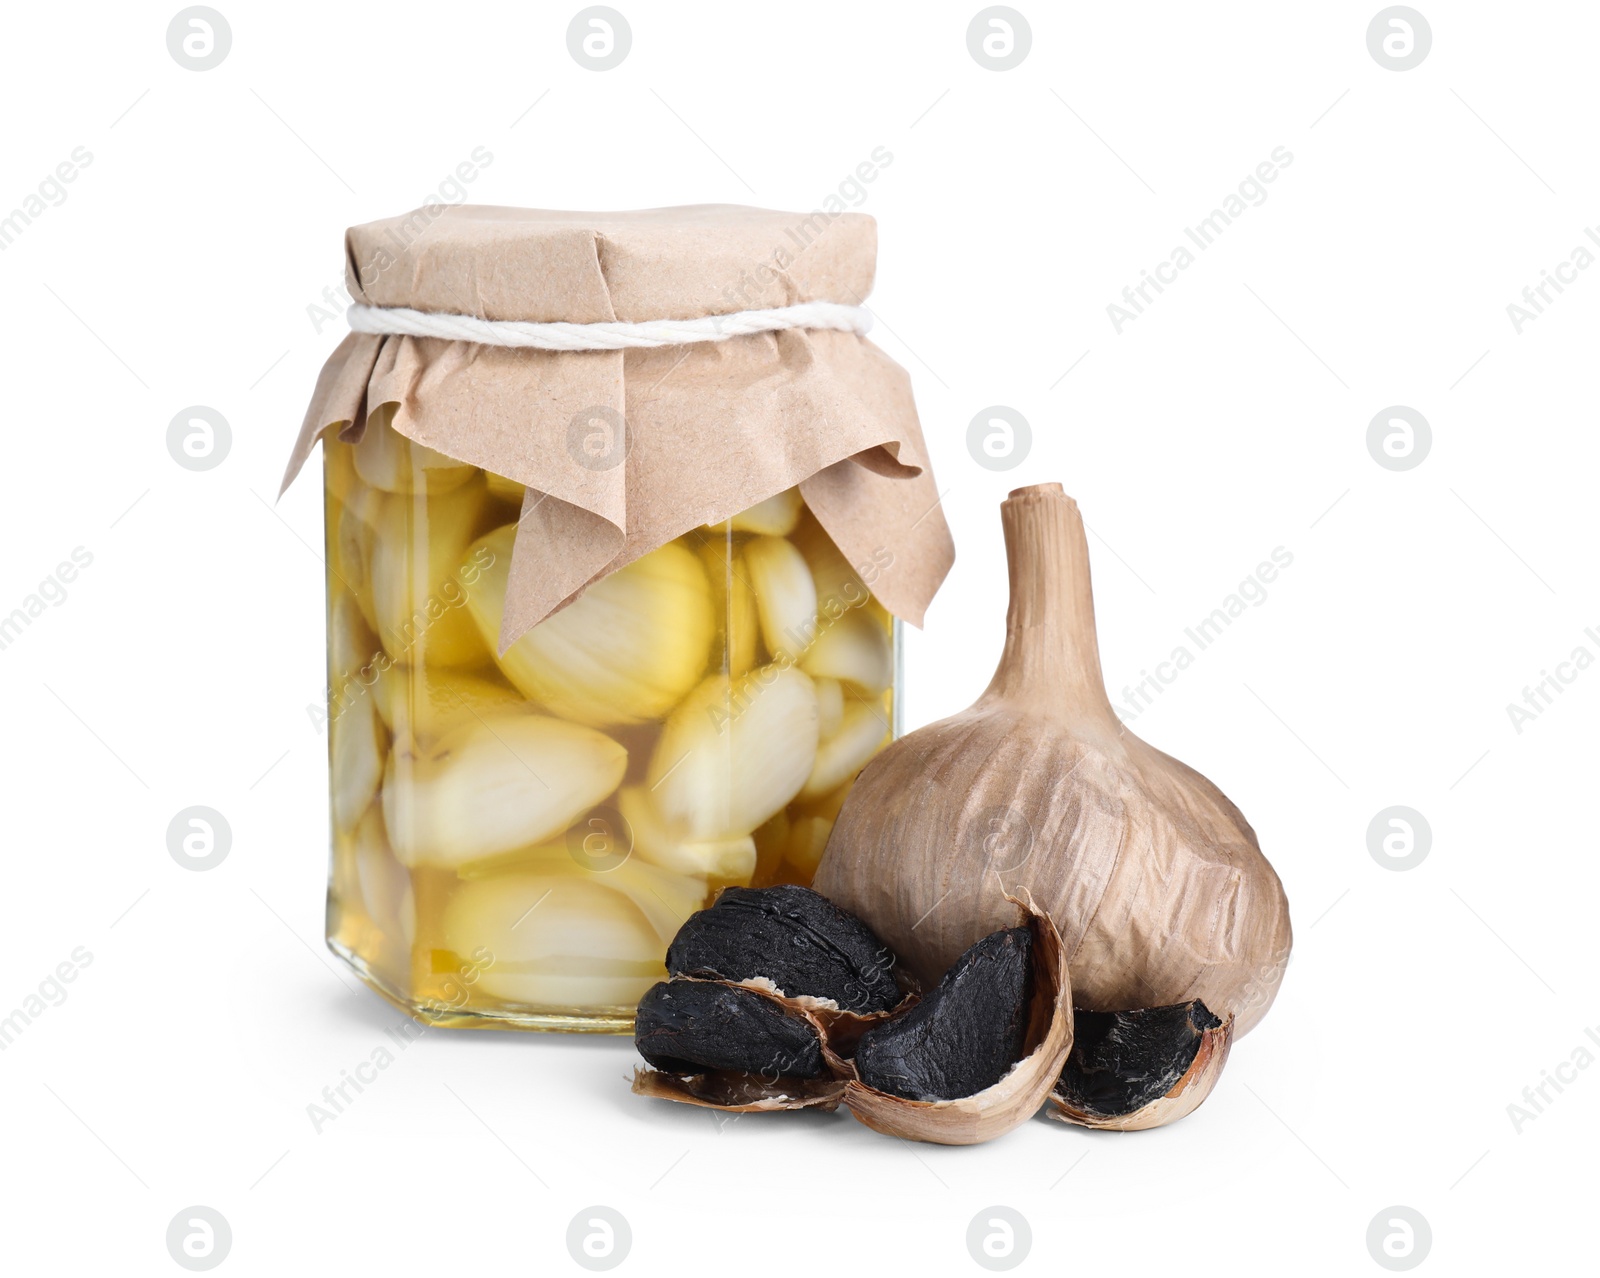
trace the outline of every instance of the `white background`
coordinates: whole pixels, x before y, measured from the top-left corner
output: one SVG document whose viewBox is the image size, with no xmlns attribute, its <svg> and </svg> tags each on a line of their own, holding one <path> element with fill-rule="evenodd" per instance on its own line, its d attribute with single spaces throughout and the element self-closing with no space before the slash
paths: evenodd
<svg viewBox="0 0 1600 1278">
<path fill-rule="evenodd" d="M 1374 1273 L 1367 1224 L 1392 1204 L 1423 1213 L 1434 1239 L 1424 1272 L 1592 1269 L 1598 1067 L 1583 1069 L 1520 1131 L 1507 1111 L 1597 1027 L 1594 669 L 1518 733 L 1505 710 L 1597 628 L 1593 366 L 1600 270 L 1588 270 L 1518 335 L 1505 311 L 1598 222 L 1594 5 L 1430 3 L 1432 52 L 1409 72 L 1378 66 L 1364 36 L 1378 3 L 1064 5 L 1022 0 L 1033 50 L 1014 71 L 980 68 L 965 44 L 977 3 L 618 3 L 633 28 L 630 56 L 603 74 L 576 64 L 564 33 L 579 5 L 218 3 L 232 27 L 232 52 L 206 73 L 180 68 L 164 44 L 175 4 L 24 5 L 9 13 L 0 62 L 0 214 L 16 206 L 79 145 L 93 161 L 0 255 L 6 423 L 0 615 L 23 602 L 80 545 L 94 561 L 1 655 L 8 874 L 0 906 L 0 1016 L 22 1003 L 80 945 L 93 961 L 0 1055 L 6 1265 L 18 1272 L 168 1273 L 167 1222 L 192 1203 L 222 1212 L 234 1235 L 223 1273 L 566 1272 L 573 1214 L 604 1203 L 631 1222 L 633 1271 L 817 1273 L 866 1264 L 964 1274 L 968 1221 L 996 1203 L 1028 1218 L 1033 1272 Z M 1154 1134 L 1099 1136 L 1039 1120 L 979 1149 L 918 1148 L 866 1131 L 844 1114 L 714 1118 L 629 1095 L 627 1040 L 430 1032 L 318 1135 L 305 1111 L 401 1019 L 323 950 L 325 744 L 305 712 L 324 686 L 319 493 L 315 472 L 273 505 L 284 459 L 339 323 L 316 331 L 307 309 L 341 278 L 344 227 L 416 207 L 478 145 L 494 156 L 470 190 L 473 202 L 596 210 L 721 201 L 809 211 L 880 145 L 894 156 L 858 207 L 879 220 L 878 342 L 910 370 L 960 559 L 907 656 L 908 727 L 965 707 L 992 673 L 1005 607 L 997 503 L 1013 485 L 1060 479 L 1089 521 L 1106 678 L 1115 701 L 1280 545 L 1294 564 L 1136 720 L 1136 731 L 1214 778 L 1250 817 L 1289 894 L 1298 937 L 1282 996 L 1196 1116 Z M 1280 145 L 1294 163 L 1120 336 L 1105 309 Z M 234 843 L 223 865 L 195 874 L 167 855 L 167 822 L 192 803 L 225 813 Z M 1012 405 L 1033 424 L 1032 454 L 1005 474 L 968 455 L 966 424 L 990 404 Z M 225 463 L 193 474 L 167 455 L 167 423 L 190 404 L 214 406 L 233 427 Z M 1367 453 L 1368 421 L 1395 403 L 1425 415 L 1434 441 L 1421 466 L 1393 473 Z M 1433 849 L 1418 868 L 1395 873 L 1368 854 L 1368 821 L 1395 803 L 1425 814 Z"/>
</svg>

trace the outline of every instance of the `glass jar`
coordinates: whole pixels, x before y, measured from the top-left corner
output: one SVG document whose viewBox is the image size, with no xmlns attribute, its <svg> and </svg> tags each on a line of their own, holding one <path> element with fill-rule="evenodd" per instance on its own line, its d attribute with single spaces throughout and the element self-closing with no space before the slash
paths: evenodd
<svg viewBox="0 0 1600 1278">
<path fill-rule="evenodd" d="M 891 737 L 896 721 L 897 623 L 869 591 L 878 564 L 850 565 L 793 487 L 720 524 L 691 530 L 607 576 L 496 655 L 513 539 L 523 500 L 522 485 L 410 441 L 392 428 L 393 403 L 373 415 L 358 442 L 324 438 L 332 865 L 328 905 L 328 942 L 370 985 L 405 1010 L 434 1024 L 626 1032 L 639 997 L 664 975 L 665 946 L 686 918 L 727 885 L 808 884 L 854 776 Z"/>
</svg>

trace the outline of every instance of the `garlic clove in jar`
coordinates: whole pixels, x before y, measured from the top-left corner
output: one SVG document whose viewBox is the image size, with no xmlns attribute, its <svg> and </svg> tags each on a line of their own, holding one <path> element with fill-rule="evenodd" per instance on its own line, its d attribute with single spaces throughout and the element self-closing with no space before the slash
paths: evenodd
<svg viewBox="0 0 1600 1278">
<path fill-rule="evenodd" d="M 1219 1020 L 1200 1000 L 1172 1006 L 1114 1012 L 1077 1011 L 1075 1018 L 1075 1042 L 1049 1101 L 1049 1116 L 1064 1122 L 1104 1130 L 1144 1130 L 1168 1124 L 1193 1112 L 1209 1095 L 1226 1062 L 1232 1035 L 1232 1023 Z"/>
<path fill-rule="evenodd" d="M 814 677 L 842 680 L 851 684 L 869 697 L 880 696 L 889 686 L 893 677 L 893 654 L 885 625 L 874 609 L 860 608 L 847 612 L 832 620 L 823 618 L 814 642 L 801 658 L 801 667 Z"/>
<path fill-rule="evenodd" d="M 705 526 L 708 531 L 719 531 L 729 529 L 734 532 L 746 532 L 784 537 L 794 529 L 799 519 L 803 503 L 798 487 L 793 487 L 777 494 L 733 516 L 730 520 Z"/>
<path fill-rule="evenodd" d="M 678 873 L 637 858 L 614 828 L 614 815 L 602 807 L 572 827 L 562 839 L 460 866 L 456 872 L 463 881 L 493 880 L 528 873 L 557 877 L 568 876 L 596 884 L 626 896 L 650 922 L 662 944 L 668 942 L 703 903 L 709 889 L 704 878 Z"/>
<path fill-rule="evenodd" d="M 717 673 L 704 679 L 667 718 L 653 754 L 645 782 L 665 823 L 689 841 L 712 841 L 748 835 L 786 805 L 804 786 L 816 760 L 818 708 L 812 681 L 801 671 L 772 663 L 736 681 Z"/>
<path fill-rule="evenodd" d="M 1243 816 L 1209 780 L 1137 739 L 1115 716 L 1101 681 L 1085 535 L 1077 507 L 1055 484 L 1017 490 L 1001 507 L 1011 571 L 1011 601 L 1004 652 L 989 688 L 971 709 L 892 742 L 863 770 L 841 811 L 815 881 L 819 890 L 870 922 L 916 974 L 930 980 L 976 939 L 1004 925 L 1012 912 L 1005 893 L 1026 887 L 1059 928 L 1071 959 L 1077 1001 L 1087 1011 L 1108 1011 L 1200 1000 L 1242 1036 L 1270 1007 L 1287 961 L 1291 934 L 1284 891 Z M 999 812 L 1023 833 L 1020 847 L 992 837 Z"/>
<path fill-rule="evenodd" d="M 646 862 L 677 874 L 691 877 L 715 887 L 748 885 L 754 873 L 757 856 L 755 841 L 750 835 L 694 841 L 675 836 L 658 811 L 648 791 L 643 786 L 624 786 L 617 796 L 618 811 L 629 829 L 634 855 Z"/>
<path fill-rule="evenodd" d="M 1049 917 L 1027 904 L 1021 928 L 1002 929 L 969 947 L 936 988 L 910 1009 L 867 1029 L 858 1041 L 842 1101 L 860 1122 L 878 1131 L 908 1139 L 955 1145 L 980 1143 L 1008 1132 L 1037 1113 L 1059 1076 L 1073 1041 L 1072 995 L 1065 950 Z M 1027 968 L 1021 990 L 1015 988 L 1015 962 L 1020 956 Z M 1025 947 L 1016 943 L 1019 932 L 1028 938 Z"/>
<path fill-rule="evenodd" d="M 540 843 L 560 833 L 616 789 L 627 767 L 626 749 L 603 734 L 580 725 L 526 713 L 504 713 L 468 723 L 428 745 L 397 743 L 383 778 L 383 810 L 390 841 L 403 865 L 449 868 Z"/>
<path fill-rule="evenodd" d="M 824 852 L 833 826 L 833 821 L 827 817 L 815 816 L 802 816 L 795 820 L 790 829 L 784 852 L 783 862 L 798 874 L 808 878 L 814 874 Z"/>
<path fill-rule="evenodd" d="M 813 683 L 818 696 L 819 714 L 819 740 L 825 740 L 833 736 L 839 729 L 843 720 L 845 701 L 842 687 L 837 680 L 813 677 Z"/>
<path fill-rule="evenodd" d="M 744 548 L 743 555 L 758 610 L 762 637 L 768 654 L 773 658 L 797 656 L 808 647 L 818 633 L 816 589 L 810 571 L 802 554 L 791 542 L 779 537 L 762 536 L 752 539 Z"/>
<path fill-rule="evenodd" d="M 526 705 L 521 693 L 496 676 L 488 677 L 460 669 L 437 669 L 430 665 L 411 667 L 389 664 L 380 675 L 374 689 L 380 713 L 395 734 L 423 743 L 432 741 L 462 726 Z"/>
<path fill-rule="evenodd" d="M 660 942 L 657 932 L 628 897 L 589 878 L 532 871 L 464 882 L 452 895 L 442 914 L 441 935 L 443 947 L 461 956 L 485 951 L 488 959 L 477 984 L 485 995 L 535 1007 L 579 1008 L 632 1006 L 660 977 Z"/>
<path fill-rule="evenodd" d="M 750 837 L 756 849 L 756 863 L 749 883 L 767 887 L 776 880 L 780 867 L 787 855 L 791 832 L 791 821 L 787 807 L 781 809 L 755 830 Z"/>
<path fill-rule="evenodd" d="M 387 936 L 399 936 L 407 947 L 414 943 L 416 932 L 415 900 L 409 873 L 394 857 L 383 823 L 381 805 L 373 804 L 362 818 L 354 833 L 356 865 L 362 900 L 369 919 Z"/>
<path fill-rule="evenodd" d="M 760 635 L 760 623 L 755 597 L 749 581 L 749 571 L 742 555 L 726 538 L 713 538 L 700 545 L 698 553 L 711 584 L 715 633 L 712 652 L 723 652 L 727 673 L 737 679 L 757 664 Z"/>
<path fill-rule="evenodd" d="M 371 630 L 354 595 L 348 591 L 338 589 L 330 603 L 328 619 L 329 683 L 335 703 L 369 689 L 389 664 L 381 645 Z"/>
<path fill-rule="evenodd" d="M 366 908 L 359 875 L 358 855 L 359 851 L 355 829 L 340 829 L 336 827 L 332 828 L 329 894 L 330 932 L 346 930 L 346 922 L 352 909 L 359 909 L 370 918 L 370 911 Z"/>
<path fill-rule="evenodd" d="M 863 577 L 840 550 L 814 516 L 806 512 L 789 538 L 801 550 L 812 576 L 819 616 L 835 617 L 866 604 L 871 596 Z"/>
<path fill-rule="evenodd" d="M 844 706 L 840 725 L 832 736 L 820 742 L 813 768 L 798 797 L 804 800 L 820 798 L 855 777 L 888 738 L 890 730 L 879 706 L 873 702 L 851 701 Z"/>
<path fill-rule="evenodd" d="M 328 725 L 330 736 L 330 796 L 332 823 L 336 831 L 353 830 L 373 799 L 383 773 L 385 752 L 388 747 L 388 736 L 378 716 L 373 697 L 362 695 L 353 698 L 331 716 Z"/>
<path fill-rule="evenodd" d="M 605 883 L 628 897 L 648 920 L 662 945 L 669 942 L 686 921 L 704 903 L 708 890 L 707 879 L 673 871 L 634 857 L 616 868 L 595 872 L 603 874 Z"/>
<path fill-rule="evenodd" d="M 371 591 L 379 638 L 396 661 L 443 666 L 470 666 L 488 663 L 489 655 L 466 608 L 472 590 L 462 563 L 488 512 L 487 494 L 482 482 L 475 481 L 432 496 L 389 494 L 379 512 L 371 561 Z"/>
<path fill-rule="evenodd" d="M 324 475 L 324 489 L 326 499 L 336 503 L 343 503 L 362 482 L 354 467 L 353 448 L 330 436 L 325 442 L 321 452 Z"/>
<path fill-rule="evenodd" d="M 849 793 L 850 785 L 845 784 L 830 792 L 802 800 L 797 800 L 793 806 L 794 814 L 797 818 L 803 816 L 825 817 L 831 822 L 836 820 Z"/>
<path fill-rule="evenodd" d="M 524 695 L 570 721 L 598 727 L 644 723 L 664 714 L 682 699 L 706 668 L 714 631 L 710 583 L 699 559 L 682 545 L 673 541 L 591 584 L 576 600 L 520 637 L 498 660 L 501 670 Z M 482 568 L 480 581 L 470 593 L 468 607 L 484 643 L 497 651 L 516 525 L 505 525 L 482 538 L 472 551 Z"/>
<path fill-rule="evenodd" d="M 352 594 L 369 628 L 376 629 L 376 619 L 371 596 L 371 564 L 376 531 L 385 494 L 356 480 L 342 499 L 327 511 L 330 533 L 329 566 L 333 574 Z"/>
<path fill-rule="evenodd" d="M 390 493 L 440 493 L 465 483 L 477 473 L 475 467 L 455 460 L 424 445 L 413 442 L 391 427 L 399 404 L 386 403 L 370 414 L 362 438 L 352 447 L 354 468 L 364 483 Z"/>
</svg>

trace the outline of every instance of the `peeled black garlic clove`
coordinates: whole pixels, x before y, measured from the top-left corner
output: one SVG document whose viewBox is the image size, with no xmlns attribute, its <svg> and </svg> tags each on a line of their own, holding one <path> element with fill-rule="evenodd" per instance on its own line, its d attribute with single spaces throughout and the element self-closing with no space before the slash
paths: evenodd
<svg viewBox="0 0 1600 1278">
<path fill-rule="evenodd" d="M 1021 1056 L 1027 1026 L 1032 934 L 1027 927 L 997 931 L 969 948 L 929 994 L 911 1010 L 871 1028 L 861 1038 L 854 1058 L 860 1081 L 885 1093 L 921 1101 L 953 1100 L 972 1095 L 1000 1081 Z"/>
<path fill-rule="evenodd" d="M 815 878 L 816 889 L 868 922 L 915 975 L 929 982 L 968 946 L 1013 918 L 1007 896 L 1026 888 L 1059 927 L 1070 956 L 1077 1003 L 1096 1012 L 1200 998 L 1242 1036 L 1264 1015 L 1277 992 L 1291 948 L 1289 912 L 1281 884 L 1240 811 L 1205 777 L 1141 741 L 1117 718 L 1101 679 L 1085 529 L 1076 505 L 1055 483 L 1017 489 L 1001 507 L 1009 563 L 1010 599 L 1004 650 L 989 688 L 971 708 L 892 742 L 864 768 L 843 805 Z"/>
<path fill-rule="evenodd" d="M 862 1035 L 854 1061 L 838 1062 L 850 1075 L 842 1100 L 860 1122 L 876 1130 L 904 1138 L 947 1144 L 975 1144 L 1004 1134 L 1036 1114 L 1060 1075 L 1073 1039 L 1071 989 L 1065 951 L 1052 921 L 1029 902 L 1024 907 L 1025 927 L 998 932 L 973 945 L 925 1000 Z M 993 1079 L 970 1094 L 949 1099 L 916 1099 L 884 1089 L 888 1085 L 916 1095 L 958 1090 Z M 1019 1009 L 1014 1002 L 1019 958 L 1026 967 L 1021 984 L 1026 994 Z M 1001 1004 L 1002 1016 L 980 1005 L 987 999 Z M 1005 1042 L 1005 1052 L 995 1052 L 996 1041 Z"/>
<path fill-rule="evenodd" d="M 1121 1131 L 1143 1130 L 1163 1125 L 1189 1114 L 1206 1099 L 1221 1071 L 1229 1050 L 1233 1026 L 1214 1015 L 1201 1000 L 1188 1003 L 1119 1012 L 1076 1011 L 1074 1045 L 1050 1099 L 1051 1117 L 1082 1126 Z"/>
<path fill-rule="evenodd" d="M 714 978 L 732 982 L 767 980 L 783 995 L 829 1001 L 840 1010 L 861 1013 L 883 1013 L 895 1008 L 904 997 L 893 973 L 894 957 L 868 926 L 810 889 L 786 885 L 760 889 L 727 888 L 710 908 L 691 915 L 672 943 L 665 958 L 669 974 Z"/>
<path fill-rule="evenodd" d="M 690 1074 L 719 1071 L 773 1080 L 781 1077 L 816 1078 L 826 1073 L 818 1027 L 803 1013 L 759 991 L 722 982 L 685 979 L 655 984 L 639 1003 L 634 1037 L 638 1051 L 653 1068 L 671 1073 Z"/>
</svg>

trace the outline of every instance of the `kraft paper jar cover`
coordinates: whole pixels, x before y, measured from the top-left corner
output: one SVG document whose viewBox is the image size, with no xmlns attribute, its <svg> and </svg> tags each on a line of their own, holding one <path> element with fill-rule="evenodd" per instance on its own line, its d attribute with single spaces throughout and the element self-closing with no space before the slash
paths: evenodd
<svg viewBox="0 0 1600 1278">
<path fill-rule="evenodd" d="M 905 371 L 860 334 L 799 328 L 653 349 L 568 352 L 504 348 L 436 338 L 350 333 L 330 357 L 320 375 L 283 483 L 286 489 L 326 430 L 358 441 L 371 415 L 392 403 L 394 430 L 445 455 L 521 482 L 527 489 L 512 556 L 501 649 L 598 579 L 701 524 L 719 522 L 797 483 L 808 506 L 851 563 L 881 566 L 870 588 L 889 611 L 918 625 L 954 557 Z M 730 206 L 699 206 L 618 213 L 550 212 L 491 207 L 428 205 L 409 214 L 352 228 L 346 235 L 347 285 L 356 303 L 503 320 L 585 323 L 695 318 L 821 301 L 861 305 L 873 285 L 876 223 L 865 214 L 797 214 Z M 622 423 L 625 448 L 598 465 L 579 442 L 595 418 Z"/>
</svg>

